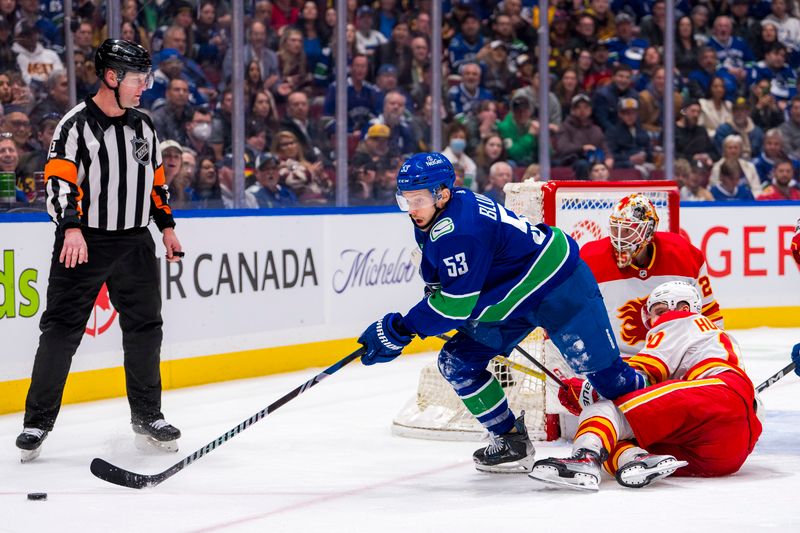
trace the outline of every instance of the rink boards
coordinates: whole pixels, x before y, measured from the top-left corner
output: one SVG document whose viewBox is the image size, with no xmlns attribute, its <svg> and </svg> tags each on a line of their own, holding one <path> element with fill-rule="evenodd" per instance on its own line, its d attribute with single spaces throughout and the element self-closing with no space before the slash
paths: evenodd
<svg viewBox="0 0 800 533">
<path fill-rule="evenodd" d="M 327 365 L 356 348 L 355 339 L 368 323 L 390 311 L 406 312 L 422 295 L 422 285 L 410 256 L 414 243 L 408 217 L 393 210 L 372 209 L 326 214 L 293 209 L 280 215 L 230 211 L 195 213 L 179 218 L 177 231 L 187 255 L 179 265 L 160 260 L 164 323 L 162 372 L 165 389 Z M 721 205 L 681 206 L 681 225 L 695 245 L 705 251 L 710 275 L 729 328 L 800 326 L 800 276 L 788 248 L 800 208 L 796 203 Z M 22 410 L 38 336 L 38 322 L 44 307 L 54 226 L 33 215 L 33 222 L 15 223 L 0 217 L 0 282 L 5 297 L 0 299 L 0 413 Z M 101 292 L 74 360 L 64 402 L 85 401 L 124 394 L 119 316 L 106 294 Z M 429 350 L 441 343 L 434 340 L 414 343 L 410 351 Z"/>
</svg>

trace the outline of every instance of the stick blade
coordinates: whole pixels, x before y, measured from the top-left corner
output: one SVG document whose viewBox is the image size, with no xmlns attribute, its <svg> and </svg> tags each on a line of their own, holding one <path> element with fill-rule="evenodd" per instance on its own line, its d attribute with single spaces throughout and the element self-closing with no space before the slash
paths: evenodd
<svg viewBox="0 0 800 533">
<path fill-rule="evenodd" d="M 100 458 L 96 458 L 91 462 L 90 469 L 93 475 L 107 482 L 128 488 L 140 489 L 154 486 L 158 484 L 163 480 L 156 476 L 151 476 L 134 473 L 115 466 Z"/>
</svg>

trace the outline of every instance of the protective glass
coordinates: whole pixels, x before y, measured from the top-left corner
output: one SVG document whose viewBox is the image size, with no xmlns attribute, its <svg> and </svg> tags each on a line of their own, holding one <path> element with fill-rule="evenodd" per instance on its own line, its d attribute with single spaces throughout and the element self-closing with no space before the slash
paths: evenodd
<svg viewBox="0 0 800 533">
<path fill-rule="evenodd" d="M 147 89 L 152 88 L 154 80 L 152 72 L 139 72 L 127 71 L 119 85 L 138 88 L 143 86 Z"/>
<path fill-rule="evenodd" d="M 406 212 L 410 211 L 414 211 L 431 207 L 435 205 L 437 199 L 434 196 L 429 190 L 417 190 L 404 192 L 398 191 L 396 193 L 396 200 L 398 205 L 401 210 Z"/>
</svg>

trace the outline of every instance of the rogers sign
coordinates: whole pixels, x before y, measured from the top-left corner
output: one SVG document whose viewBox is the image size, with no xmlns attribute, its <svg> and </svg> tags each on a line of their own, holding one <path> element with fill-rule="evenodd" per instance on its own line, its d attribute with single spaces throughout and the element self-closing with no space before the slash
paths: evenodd
<svg viewBox="0 0 800 533">
<path fill-rule="evenodd" d="M 711 276 L 717 278 L 728 277 L 737 272 L 746 277 L 786 276 L 798 272 L 798 266 L 793 259 L 790 247 L 792 237 L 794 233 L 794 226 L 786 226 L 746 225 L 735 228 L 719 225 L 715 225 L 705 230 L 699 242 L 699 247 L 705 256 L 708 271 Z"/>
</svg>

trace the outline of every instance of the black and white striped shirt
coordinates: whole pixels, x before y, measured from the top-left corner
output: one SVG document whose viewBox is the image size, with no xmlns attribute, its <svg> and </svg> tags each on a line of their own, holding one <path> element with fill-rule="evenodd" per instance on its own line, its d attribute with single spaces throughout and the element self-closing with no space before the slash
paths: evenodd
<svg viewBox="0 0 800 533">
<path fill-rule="evenodd" d="M 45 167 L 48 212 L 54 221 L 63 229 L 83 226 L 100 230 L 115 231 L 148 226 L 151 216 L 160 230 L 175 226 L 167 199 L 168 197 L 158 140 L 155 129 L 149 117 L 134 109 L 129 109 L 120 117 L 107 117 L 90 97 L 67 113 L 56 127 Z"/>
</svg>

